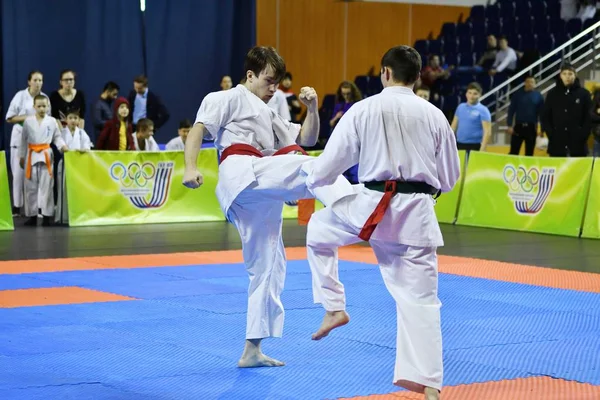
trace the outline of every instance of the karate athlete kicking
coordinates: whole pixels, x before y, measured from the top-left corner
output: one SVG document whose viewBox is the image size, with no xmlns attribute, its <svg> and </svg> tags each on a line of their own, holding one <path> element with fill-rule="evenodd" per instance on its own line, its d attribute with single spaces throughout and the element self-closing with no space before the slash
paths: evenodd
<svg viewBox="0 0 600 400">
<path fill-rule="evenodd" d="M 459 178 L 460 167 L 454 134 L 442 111 L 413 93 L 413 86 L 419 76 L 422 60 L 412 47 L 400 46 L 389 50 L 382 58 L 381 69 L 382 92 L 357 103 L 341 118 L 322 153 L 314 162 L 307 178 L 309 190 L 331 184 L 339 174 L 358 163 L 359 181 L 365 185 L 360 191 L 335 201 L 332 205 L 313 214 L 308 225 L 307 238 L 308 258 L 313 276 L 313 293 L 315 302 L 322 304 L 326 311 L 322 326 L 312 337 L 315 341 L 327 336 L 331 330 L 349 322 L 346 310 L 344 287 L 338 278 L 337 247 L 368 240 L 376 255 L 385 284 L 397 304 L 397 352 L 393 384 L 424 394 L 426 399 L 438 399 L 443 377 L 440 302 L 438 298 L 438 270 L 436 248 L 444 243 L 434 210 L 434 194 L 451 190 Z"/>
<path fill-rule="evenodd" d="M 303 127 L 284 120 L 266 104 L 273 96 L 286 70 L 284 61 L 273 47 L 255 47 L 248 52 L 245 62 L 245 82 L 229 90 L 210 93 L 202 101 L 193 127 L 189 133 L 185 146 L 185 170 L 183 184 L 190 188 L 198 188 L 204 180 L 197 168 L 197 161 L 203 136 L 213 138 L 220 156 L 219 177 L 216 192 L 223 213 L 236 227 L 241 237 L 244 261 L 249 275 L 248 306 L 245 349 L 238 363 L 238 367 L 275 367 L 285 364 L 263 354 L 260 347 L 262 338 L 283 336 L 284 311 L 280 296 L 283 289 L 286 271 L 286 258 L 282 235 L 282 211 L 284 202 L 314 197 L 306 188 L 306 174 L 301 173 L 302 165 L 315 160 L 307 155 L 289 154 L 296 152 L 306 154 L 299 145 L 312 146 L 316 143 L 319 127 L 317 94 L 313 88 L 303 87 L 298 98 L 309 108 Z M 315 192 L 315 196 L 326 205 L 352 191 L 352 185 L 340 175 L 337 180 L 331 179 L 332 185 Z"/>
</svg>

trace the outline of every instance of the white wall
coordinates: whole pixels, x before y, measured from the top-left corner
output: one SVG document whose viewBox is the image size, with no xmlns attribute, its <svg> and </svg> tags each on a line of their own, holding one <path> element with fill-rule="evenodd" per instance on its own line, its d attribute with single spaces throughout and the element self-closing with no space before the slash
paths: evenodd
<svg viewBox="0 0 600 400">
<path fill-rule="evenodd" d="M 488 0 L 355 0 L 353 1 L 374 2 L 395 2 L 400 3 L 427 4 L 442 5 L 459 6 L 463 6 L 486 5 L 488 2 Z M 493 0 L 489 3 L 495 3 L 495 0 Z"/>
</svg>

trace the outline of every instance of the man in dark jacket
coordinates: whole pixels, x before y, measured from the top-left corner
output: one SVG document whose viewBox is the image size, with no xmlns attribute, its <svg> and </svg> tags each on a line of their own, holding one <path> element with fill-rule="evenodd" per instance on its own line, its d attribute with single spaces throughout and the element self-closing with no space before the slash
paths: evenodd
<svg viewBox="0 0 600 400">
<path fill-rule="evenodd" d="M 168 110 L 158 95 L 148 89 L 148 80 L 143 74 L 134 79 L 134 90 L 131 91 L 128 97 L 128 101 L 132 108 L 132 117 L 134 128 L 140 118 L 148 118 L 154 123 L 155 131 L 158 131 L 168 120 L 170 116 Z"/>
<path fill-rule="evenodd" d="M 548 152 L 551 157 L 583 157 L 587 155 L 587 140 L 591 131 L 591 119 L 590 115 L 591 97 L 589 91 L 582 87 L 576 75 L 575 69 L 570 64 L 563 64 L 556 86 L 548 93 L 542 117 L 542 127 L 549 139 Z"/>
</svg>

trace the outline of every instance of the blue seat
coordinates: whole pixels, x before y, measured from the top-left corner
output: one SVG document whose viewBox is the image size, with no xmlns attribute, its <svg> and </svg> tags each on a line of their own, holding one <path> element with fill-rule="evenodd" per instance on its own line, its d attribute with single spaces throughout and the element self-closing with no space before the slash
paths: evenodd
<svg viewBox="0 0 600 400">
<path fill-rule="evenodd" d="M 566 33 L 566 22 L 559 17 L 558 19 L 550 17 L 549 20 L 550 33 L 555 34 L 562 33 Z"/>
<path fill-rule="evenodd" d="M 471 83 L 475 81 L 476 81 L 476 76 L 475 76 L 471 74 L 460 74 L 458 78 L 458 83 L 461 89 L 465 88 Z"/>
<path fill-rule="evenodd" d="M 500 17 L 503 19 L 507 19 L 514 18 L 515 14 L 515 4 L 511 2 L 503 2 L 502 4 L 501 2 Z"/>
<path fill-rule="evenodd" d="M 332 112 L 335 106 L 335 95 L 333 94 L 326 94 L 323 99 L 321 107 L 323 109 L 328 110 Z M 367 78 L 365 77 L 356 77 L 355 80 L 355 85 L 356 83 L 356 78 Z"/>
<path fill-rule="evenodd" d="M 472 39 L 469 37 L 465 37 L 459 41 L 458 48 L 458 53 L 464 54 L 465 53 L 472 53 L 473 51 L 473 46 Z"/>
<path fill-rule="evenodd" d="M 444 41 L 442 47 L 442 53 L 445 54 L 454 54 L 458 52 L 458 44 L 455 38 L 448 38 L 450 39 Z"/>
<path fill-rule="evenodd" d="M 449 22 L 451 23 L 444 23 L 441 30 L 440 37 L 450 37 L 454 36 L 455 37 L 457 35 L 456 30 L 456 24 Z"/>
<path fill-rule="evenodd" d="M 365 76 L 356 76 L 354 80 L 354 83 L 365 97 L 368 90 L 368 83 L 369 77 Z"/>
<path fill-rule="evenodd" d="M 368 83 L 368 95 L 371 96 L 380 93 L 383 89 L 380 76 L 374 76 L 376 77 L 371 77 Z"/>
<path fill-rule="evenodd" d="M 523 0 L 520 0 L 515 3 L 516 6 L 515 11 L 515 16 L 519 18 L 528 17 L 532 17 L 530 16 L 534 13 L 538 13 L 538 11 L 536 10 L 532 10 L 531 4 L 527 1 Z"/>
<path fill-rule="evenodd" d="M 566 25 L 566 33 L 570 34 L 572 38 L 582 32 L 583 26 L 581 19 L 577 18 L 573 18 L 568 21 Z"/>
<path fill-rule="evenodd" d="M 429 40 L 428 43 L 428 51 L 429 55 L 440 55 L 441 51 L 441 41 L 437 40 Z"/>
<path fill-rule="evenodd" d="M 470 19 L 474 21 L 483 21 L 485 17 L 485 7 L 481 5 L 477 5 L 479 6 L 474 6 L 471 8 L 470 15 Z"/>
<path fill-rule="evenodd" d="M 531 33 L 521 34 L 521 40 L 520 47 L 519 49 L 523 51 L 534 50 L 538 49 L 538 40 L 537 36 Z M 545 40 L 544 38 L 542 41 Z"/>
<path fill-rule="evenodd" d="M 485 36 L 493 35 L 496 36 L 500 35 L 502 30 L 502 26 L 500 22 L 500 20 L 488 20 L 486 24 L 486 32 Z"/>
<path fill-rule="evenodd" d="M 466 52 L 459 54 L 458 61 L 458 65 L 461 66 L 466 66 L 464 67 L 473 66 L 476 62 L 473 52 Z"/>
<path fill-rule="evenodd" d="M 555 40 L 553 35 L 545 35 L 540 39 L 542 40 L 538 40 L 538 49 L 542 55 L 545 55 L 549 53 L 556 48 L 555 44 Z"/>
<path fill-rule="evenodd" d="M 546 16 L 544 16 L 539 15 L 534 18 L 532 23 L 533 25 L 533 32 L 537 34 L 539 36 L 546 35 L 550 33 L 549 24 L 549 18 Z"/>
<path fill-rule="evenodd" d="M 531 17 L 532 16 L 526 15 L 524 16 L 519 16 L 516 20 L 516 26 L 517 30 L 521 35 L 534 32 L 533 31 L 533 21 Z"/>
<path fill-rule="evenodd" d="M 485 92 L 489 91 L 492 87 L 492 77 L 487 74 L 481 74 L 477 76 L 477 82 L 481 85 L 484 92 Z"/>
<path fill-rule="evenodd" d="M 457 108 L 460 103 L 460 99 L 458 95 L 447 95 L 449 96 L 444 96 L 442 108 L 445 111 L 453 111 Z"/>
<path fill-rule="evenodd" d="M 428 49 L 428 41 L 426 40 L 417 40 L 414 45 L 415 50 L 416 50 L 421 54 L 427 54 L 429 50 Z"/>
<path fill-rule="evenodd" d="M 458 63 L 457 57 L 455 53 L 447 53 L 449 54 L 444 54 L 442 57 L 442 64 L 451 65 L 457 65 Z"/>
<path fill-rule="evenodd" d="M 492 5 L 485 8 L 485 17 L 488 21 L 491 20 L 498 20 L 500 16 L 500 9 L 497 4 L 493 5 Z"/>
<path fill-rule="evenodd" d="M 471 21 L 472 29 L 471 27 L 471 32 L 472 36 L 474 36 L 485 35 L 486 29 L 486 23 L 484 18 L 483 20 L 477 21 Z"/>
<path fill-rule="evenodd" d="M 480 36 L 474 36 L 473 39 L 473 49 L 475 52 L 482 53 L 486 51 L 487 47 L 487 38 L 484 34 Z"/>
<path fill-rule="evenodd" d="M 456 28 L 456 34 L 459 38 L 465 36 L 470 37 L 472 34 L 472 27 L 471 23 L 467 22 L 468 23 L 459 23 Z"/>
</svg>

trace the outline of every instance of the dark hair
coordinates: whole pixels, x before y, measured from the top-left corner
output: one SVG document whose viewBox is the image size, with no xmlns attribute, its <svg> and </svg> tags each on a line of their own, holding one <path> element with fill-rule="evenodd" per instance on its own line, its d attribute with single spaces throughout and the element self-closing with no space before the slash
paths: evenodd
<svg viewBox="0 0 600 400">
<path fill-rule="evenodd" d="M 28 75 L 28 79 L 26 80 L 30 81 L 33 77 L 33 75 L 38 74 L 42 75 L 42 79 L 43 77 L 43 73 L 41 71 L 37 70 L 35 70 L 31 71 Z"/>
<path fill-rule="evenodd" d="M 67 118 L 70 115 L 77 115 L 75 116 L 80 117 L 80 110 L 78 109 L 70 109 L 72 110 L 68 110 L 68 112 L 66 114 Z"/>
<path fill-rule="evenodd" d="M 351 90 L 351 103 L 357 102 L 363 99 L 362 93 L 358 88 L 355 83 L 348 81 L 344 81 L 340 83 L 336 92 L 336 103 L 340 103 L 344 104 L 345 100 L 342 94 L 342 89 L 346 88 Z"/>
<path fill-rule="evenodd" d="M 34 97 L 34 103 L 35 105 L 36 101 L 40 100 L 44 100 L 49 102 L 48 98 L 45 95 L 39 94 Z"/>
<path fill-rule="evenodd" d="M 146 76 L 142 74 L 143 75 L 139 75 L 134 78 L 134 82 L 137 83 L 144 84 L 142 85 L 147 86 L 148 82 L 148 80 Z"/>
<path fill-rule="evenodd" d="M 293 80 L 292 78 L 292 74 L 290 72 L 286 72 L 284 75 L 284 76 L 282 80 L 285 79 Z"/>
<path fill-rule="evenodd" d="M 153 121 L 148 118 L 142 118 L 137 122 L 136 127 L 136 129 L 139 131 L 145 131 L 154 126 L 154 125 Z"/>
<path fill-rule="evenodd" d="M 498 37 L 498 40 L 506 40 L 508 43 L 508 39 L 506 35 L 502 35 Z"/>
<path fill-rule="evenodd" d="M 529 80 L 527 79 L 532 79 L 536 80 L 536 77 L 532 75 L 526 75 L 524 79 L 524 81 Z"/>
<path fill-rule="evenodd" d="M 120 88 L 118 84 L 112 81 L 108 81 L 104 86 L 103 91 L 111 91 L 116 89 L 118 92 L 120 89 Z"/>
<path fill-rule="evenodd" d="M 420 90 L 429 92 L 431 91 L 429 87 L 425 85 L 421 85 L 415 89 L 417 90 L 415 91 L 419 91 Z"/>
<path fill-rule="evenodd" d="M 191 128 L 192 126 L 191 122 L 187 119 L 180 121 L 179 125 L 179 129 L 182 129 Z"/>
<path fill-rule="evenodd" d="M 576 74 L 577 72 L 575 68 L 574 68 L 572 64 L 566 62 L 562 64 L 560 68 L 560 72 L 564 71 L 565 70 L 569 70 L 575 73 Z"/>
<path fill-rule="evenodd" d="M 60 76 L 59 79 L 62 80 L 64 74 L 71 72 L 74 76 L 74 80 L 76 77 L 76 72 L 70 69 L 65 69 L 60 72 Z"/>
<path fill-rule="evenodd" d="M 382 58 L 381 63 L 382 68 L 389 67 L 392 71 L 392 77 L 394 81 L 409 85 L 414 83 L 419 79 L 422 63 L 421 57 L 418 52 L 412 47 L 403 45 L 391 48 L 386 52 Z"/>
<path fill-rule="evenodd" d="M 471 90 L 475 90 L 479 92 L 480 94 L 484 91 L 483 90 L 480 84 L 476 82 L 471 82 L 467 87 L 467 91 Z"/>
<path fill-rule="evenodd" d="M 286 67 L 285 62 L 281 56 L 277 52 L 274 47 L 256 46 L 247 53 L 244 64 L 244 72 L 251 71 L 257 76 L 269 66 L 273 69 L 274 77 L 277 82 L 281 81 L 286 71 Z"/>
</svg>

